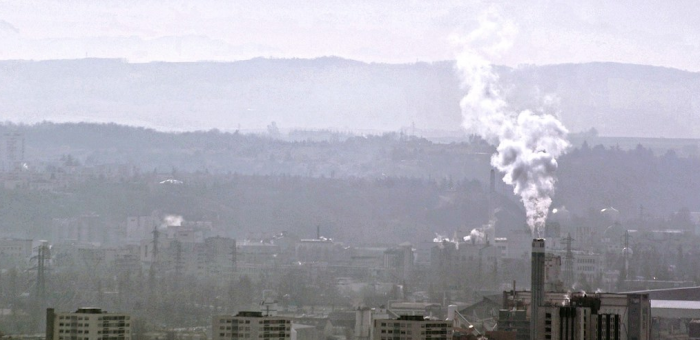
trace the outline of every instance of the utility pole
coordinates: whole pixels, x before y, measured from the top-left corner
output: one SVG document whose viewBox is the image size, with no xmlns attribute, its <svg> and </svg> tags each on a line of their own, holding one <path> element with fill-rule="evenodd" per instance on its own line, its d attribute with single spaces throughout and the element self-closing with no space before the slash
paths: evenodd
<svg viewBox="0 0 700 340">
<path fill-rule="evenodd" d="M 49 256 L 48 251 L 48 247 L 46 244 L 42 244 L 38 247 L 38 251 L 37 276 L 36 295 L 38 303 L 42 306 L 45 302 L 46 296 L 46 262 Z"/>
<path fill-rule="evenodd" d="M 574 239 L 571 236 L 569 232 L 564 240 L 566 243 L 565 266 L 564 273 L 564 283 L 566 287 L 571 287 L 574 282 L 574 277 L 573 266 L 574 258 L 572 250 L 572 243 Z"/>
<path fill-rule="evenodd" d="M 235 286 L 235 279 L 237 271 L 237 253 L 236 242 L 234 239 L 230 253 L 231 257 L 231 272 L 229 278 L 229 293 L 228 291 L 229 299 L 229 307 L 231 311 L 235 310 L 237 306 L 236 305 L 237 301 L 235 291 L 236 287 Z"/>
<path fill-rule="evenodd" d="M 42 241 L 37 250 L 37 270 L 35 300 L 35 317 L 41 315 L 44 308 L 46 308 L 46 280 L 47 264 L 50 257 L 50 249 L 47 242 Z M 41 329 L 42 320 L 40 317 L 34 324 L 35 328 Z"/>
<path fill-rule="evenodd" d="M 179 292 L 181 278 L 183 266 L 184 266 L 182 256 L 182 245 L 180 241 L 175 241 L 176 254 L 175 255 L 175 280 L 174 284 L 175 292 Z"/>
<path fill-rule="evenodd" d="M 231 251 L 230 256 L 231 254 L 231 261 L 232 269 L 231 278 L 233 281 L 233 277 L 234 277 L 237 270 L 237 254 L 236 241 L 234 240 Z"/>
<path fill-rule="evenodd" d="M 149 297 L 151 301 L 150 305 L 152 308 L 155 304 L 156 286 L 156 276 L 158 256 L 158 246 L 159 232 L 156 225 L 152 233 L 153 235 L 152 257 L 150 266 L 149 271 Z"/>
<path fill-rule="evenodd" d="M 623 259 L 623 269 L 620 275 L 620 279 L 619 284 L 617 289 L 621 291 L 625 289 L 626 282 L 628 274 L 629 266 L 629 251 L 630 253 L 629 244 L 629 231 L 625 230 L 624 240 Z"/>
</svg>

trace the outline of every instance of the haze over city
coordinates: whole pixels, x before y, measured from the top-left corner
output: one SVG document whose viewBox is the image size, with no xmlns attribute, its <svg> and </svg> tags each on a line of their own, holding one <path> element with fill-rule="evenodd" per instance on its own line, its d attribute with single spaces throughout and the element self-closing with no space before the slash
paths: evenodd
<svg viewBox="0 0 700 340">
<path fill-rule="evenodd" d="M 49 340 L 602 340 L 700 339 L 700 86 L 700 7 L 688 0 L 665 3 L 657 1 L 357 1 L 73 1 L 0 1 L 0 339 Z"/>
</svg>

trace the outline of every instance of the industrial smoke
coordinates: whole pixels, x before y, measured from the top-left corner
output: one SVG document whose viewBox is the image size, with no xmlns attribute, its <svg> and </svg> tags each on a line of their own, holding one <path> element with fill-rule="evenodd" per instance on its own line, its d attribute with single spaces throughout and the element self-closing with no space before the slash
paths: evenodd
<svg viewBox="0 0 700 340">
<path fill-rule="evenodd" d="M 184 220 L 182 216 L 178 215 L 165 215 L 163 218 L 163 227 L 176 226 L 181 226 L 181 225 Z"/>
<path fill-rule="evenodd" d="M 519 195 L 525 207 L 528 225 L 535 237 L 540 238 L 552 199 L 556 180 L 557 158 L 565 152 L 569 145 L 567 138 L 568 131 L 557 118 L 556 101 L 551 95 L 540 99 L 540 107 L 519 111 L 512 108 L 507 101 L 504 88 L 500 85 L 499 78 L 490 61 L 499 57 L 511 46 L 516 34 L 515 26 L 501 17 L 494 9 L 484 13 L 480 18 L 478 28 L 463 39 L 456 41 L 464 48 L 457 58 L 457 68 L 460 74 L 463 88 L 468 92 L 460 102 L 463 118 L 463 126 L 468 131 L 479 135 L 491 144 L 497 145 L 497 152 L 491 157 L 491 164 L 504 174 L 503 181 L 513 187 L 514 193 Z"/>
</svg>

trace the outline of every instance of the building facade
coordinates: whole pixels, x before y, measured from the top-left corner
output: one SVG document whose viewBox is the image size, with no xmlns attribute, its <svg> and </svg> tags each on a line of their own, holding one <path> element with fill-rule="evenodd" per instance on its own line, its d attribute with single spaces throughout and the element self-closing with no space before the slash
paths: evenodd
<svg viewBox="0 0 700 340">
<path fill-rule="evenodd" d="M 291 319 L 280 317 L 264 316 L 262 312 L 240 312 L 236 315 L 226 315 L 214 316 L 212 324 L 212 340 L 249 339 L 280 340 L 291 339 Z"/>
<path fill-rule="evenodd" d="M 46 312 L 46 340 L 131 340 L 131 320 L 129 315 L 118 313 L 109 313 L 98 308 L 81 308 L 74 312 L 60 312 L 56 313 L 53 308 L 48 308 Z"/>
<path fill-rule="evenodd" d="M 405 315 L 401 316 L 397 319 L 375 319 L 373 322 L 373 331 L 372 340 L 423 340 L 427 339 L 436 340 L 451 340 L 453 331 L 453 321 L 433 320 L 427 319 L 422 316 Z"/>
<path fill-rule="evenodd" d="M 28 263 L 32 255 L 32 240 L 28 239 L 20 239 L 0 238 L 0 270 L 8 266 Z"/>
<path fill-rule="evenodd" d="M 541 307 L 535 310 L 539 317 L 534 325 L 530 323 L 528 328 L 535 327 L 539 335 L 537 339 L 552 340 L 651 340 L 651 304 L 648 294 L 595 293 L 597 294 L 576 293 L 546 292 Z M 529 291 L 519 291 L 517 292 L 504 292 L 504 304 L 499 316 L 499 330 L 517 332 L 517 340 L 526 340 L 532 338 L 522 329 L 528 325 L 522 321 L 525 316 L 532 321 L 531 295 Z"/>
</svg>

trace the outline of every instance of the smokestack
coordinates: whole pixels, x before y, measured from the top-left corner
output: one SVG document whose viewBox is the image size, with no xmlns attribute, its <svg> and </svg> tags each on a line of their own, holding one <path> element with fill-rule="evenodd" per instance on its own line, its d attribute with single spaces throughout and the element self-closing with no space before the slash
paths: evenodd
<svg viewBox="0 0 700 340">
<path fill-rule="evenodd" d="M 320 225 L 317 225 L 317 239 L 321 240 L 320 239 L 321 237 L 320 234 Z"/>
<path fill-rule="evenodd" d="M 492 168 L 490 171 L 490 192 L 491 194 L 495 193 L 495 169 Z"/>
<path fill-rule="evenodd" d="M 545 265 L 545 240 L 540 238 L 532 240 L 531 277 L 531 298 L 530 333 L 530 340 L 537 340 L 541 339 L 539 329 L 539 307 L 543 304 L 544 298 Z"/>
<path fill-rule="evenodd" d="M 453 321 L 455 320 L 455 316 L 458 309 L 458 306 L 456 305 L 449 305 L 447 311 L 447 321 Z"/>
</svg>

